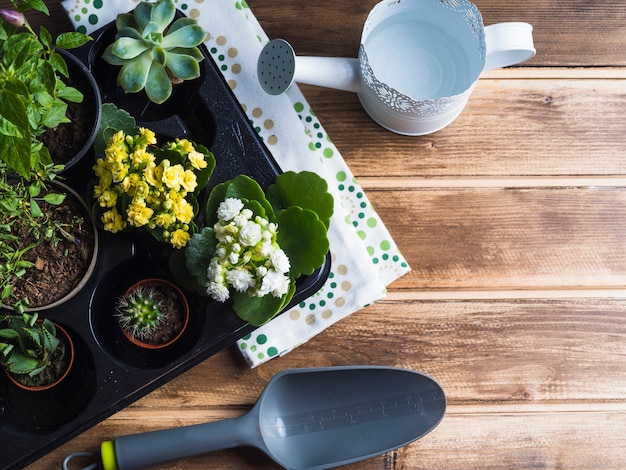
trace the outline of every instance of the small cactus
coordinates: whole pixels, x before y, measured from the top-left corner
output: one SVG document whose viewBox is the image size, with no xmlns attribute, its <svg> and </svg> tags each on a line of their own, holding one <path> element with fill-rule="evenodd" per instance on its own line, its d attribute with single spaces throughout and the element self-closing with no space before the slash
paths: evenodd
<svg viewBox="0 0 626 470">
<path fill-rule="evenodd" d="M 161 309 L 161 303 L 156 296 L 156 287 L 139 287 L 135 289 L 130 293 L 119 298 L 116 305 L 116 311 L 115 316 L 120 326 L 129 334 L 135 338 L 140 340 L 144 339 L 155 331 L 159 326 L 163 317 Z"/>
</svg>

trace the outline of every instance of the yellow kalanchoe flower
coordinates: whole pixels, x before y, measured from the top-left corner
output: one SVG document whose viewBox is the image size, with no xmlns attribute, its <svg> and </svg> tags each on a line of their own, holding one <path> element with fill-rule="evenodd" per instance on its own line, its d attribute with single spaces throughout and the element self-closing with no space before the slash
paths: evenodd
<svg viewBox="0 0 626 470">
<path fill-rule="evenodd" d="M 179 165 L 170 166 L 170 162 L 167 160 L 163 160 L 162 164 L 163 166 L 163 171 L 162 182 L 169 188 L 178 191 L 181 186 L 184 173 L 184 169 Z"/>
<path fill-rule="evenodd" d="M 99 182 L 94 186 L 93 194 L 101 208 L 110 209 L 102 213 L 101 220 L 106 231 L 117 232 L 129 226 L 146 228 L 178 249 L 184 247 L 190 238 L 190 225 L 195 215 L 195 195 L 198 185 L 200 172 L 209 166 L 206 159 L 210 152 L 206 155 L 197 150 L 195 144 L 186 139 L 177 139 L 173 142 L 166 143 L 161 149 L 155 147 L 157 140 L 154 132 L 146 128 L 139 128 L 137 135 L 127 135 L 122 131 L 118 131 L 110 138 L 103 158 L 98 158 L 93 168 Z M 177 153 L 171 156 L 173 163 L 160 152 L 165 149 Z M 206 184 L 206 173 L 201 183 Z"/>
<path fill-rule="evenodd" d="M 154 162 L 155 158 L 152 153 L 148 152 L 146 148 L 140 148 L 130 154 L 130 158 L 133 164 L 138 167 L 144 166 Z"/>
<path fill-rule="evenodd" d="M 191 164 L 193 168 L 200 170 L 207 167 L 207 163 L 205 159 L 203 154 L 192 149 L 187 156 L 187 157 Z"/>
<path fill-rule="evenodd" d="M 104 229 L 113 233 L 115 233 L 123 229 L 126 225 L 124 222 L 122 216 L 118 212 L 116 208 L 113 208 L 102 215 L 102 221 L 104 225 Z"/>
<path fill-rule="evenodd" d="M 116 205 L 118 197 L 117 193 L 113 190 L 109 188 L 102 190 L 99 197 L 98 196 L 98 201 L 101 207 L 112 208 Z"/>
<path fill-rule="evenodd" d="M 146 128 L 141 127 L 139 131 L 140 136 L 144 139 L 145 143 L 144 145 L 155 145 L 157 141 L 155 133 L 151 130 L 147 128 Z"/>
<path fill-rule="evenodd" d="M 176 222 L 176 218 L 172 213 L 166 212 L 161 212 L 156 215 L 155 220 L 156 225 L 162 227 L 168 227 L 172 225 Z"/>
<path fill-rule="evenodd" d="M 192 192 L 196 189 L 197 185 L 197 178 L 195 173 L 190 170 L 185 170 L 182 175 L 181 184 L 185 191 Z"/>
<path fill-rule="evenodd" d="M 188 232 L 178 229 L 171 234 L 170 239 L 170 243 L 176 248 L 182 248 L 186 246 L 190 238 L 190 234 Z"/>
<path fill-rule="evenodd" d="M 184 199 L 183 199 L 173 206 L 173 210 L 176 217 L 181 223 L 187 224 L 191 222 L 194 216 L 193 206 L 188 202 Z"/>
<path fill-rule="evenodd" d="M 154 212 L 153 209 L 145 206 L 145 201 L 141 200 L 133 200 L 129 207 L 127 211 L 128 218 L 128 222 L 133 226 L 137 227 L 141 227 L 148 224 L 149 220 L 152 216 Z"/>
</svg>

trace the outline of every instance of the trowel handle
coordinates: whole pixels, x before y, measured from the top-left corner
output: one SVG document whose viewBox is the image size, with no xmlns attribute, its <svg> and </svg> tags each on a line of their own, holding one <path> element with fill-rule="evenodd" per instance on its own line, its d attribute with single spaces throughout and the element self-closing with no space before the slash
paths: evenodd
<svg viewBox="0 0 626 470">
<path fill-rule="evenodd" d="M 102 442 L 101 449 L 102 462 L 104 470 L 133 470 L 222 449 L 226 449 L 243 445 L 256 445 L 255 438 L 251 431 L 255 429 L 254 423 L 246 423 L 248 414 L 238 418 L 219 421 L 202 424 L 143 433 L 118 437 L 111 441 Z"/>
</svg>

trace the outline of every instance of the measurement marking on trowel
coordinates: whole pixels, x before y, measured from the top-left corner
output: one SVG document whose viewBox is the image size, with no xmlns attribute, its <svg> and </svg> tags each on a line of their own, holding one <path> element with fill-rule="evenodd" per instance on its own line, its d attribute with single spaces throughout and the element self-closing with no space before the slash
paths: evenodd
<svg viewBox="0 0 626 470">
<path fill-rule="evenodd" d="M 426 406 L 431 403 L 438 402 L 446 398 L 434 390 L 432 393 L 422 393 L 408 394 L 376 400 L 340 407 L 336 407 L 298 414 L 276 417 L 274 425 L 281 436 L 290 436 L 351 426 L 377 421 L 404 417 L 410 415 L 426 415 Z"/>
</svg>

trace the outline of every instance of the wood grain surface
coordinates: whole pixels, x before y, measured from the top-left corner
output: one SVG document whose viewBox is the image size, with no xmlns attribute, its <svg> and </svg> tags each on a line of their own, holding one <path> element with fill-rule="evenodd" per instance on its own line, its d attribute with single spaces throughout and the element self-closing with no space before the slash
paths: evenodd
<svg viewBox="0 0 626 470">
<path fill-rule="evenodd" d="M 349 317 L 292 352 L 251 371 L 234 348 L 228 348 L 56 450 L 30 467 L 39 470 L 56 469 L 67 452 L 96 449 L 99 442 L 117 435 L 234 417 L 247 412 L 272 376 L 285 368 L 356 364 L 374 364 L 407 367 L 430 374 L 444 386 L 449 402 L 446 418 L 435 431 L 419 441 L 391 453 L 346 467 L 351 469 L 492 468 L 626 469 L 626 100 L 626 3 L 591 0 L 476 1 L 486 24 L 508 21 L 525 21 L 533 24 L 537 56 L 522 66 L 489 72 L 481 78 L 463 114 L 445 130 L 423 137 L 402 137 L 381 129 L 366 116 L 354 94 L 305 86 L 301 87 L 313 109 L 363 187 L 414 270 L 390 286 L 388 298 Z M 299 55 L 356 56 L 363 22 L 376 1 L 322 0 L 248 0 L 249 5 L 270 38 L 282 37 L 290 41 Z M 250 448 L 218 452 L 161 467 L 173 469 L 266 469 L 278 467 L 263 454 Z M 68 27 L 58 4 L 54 4 L 52 28 Z"/>
</svg>

